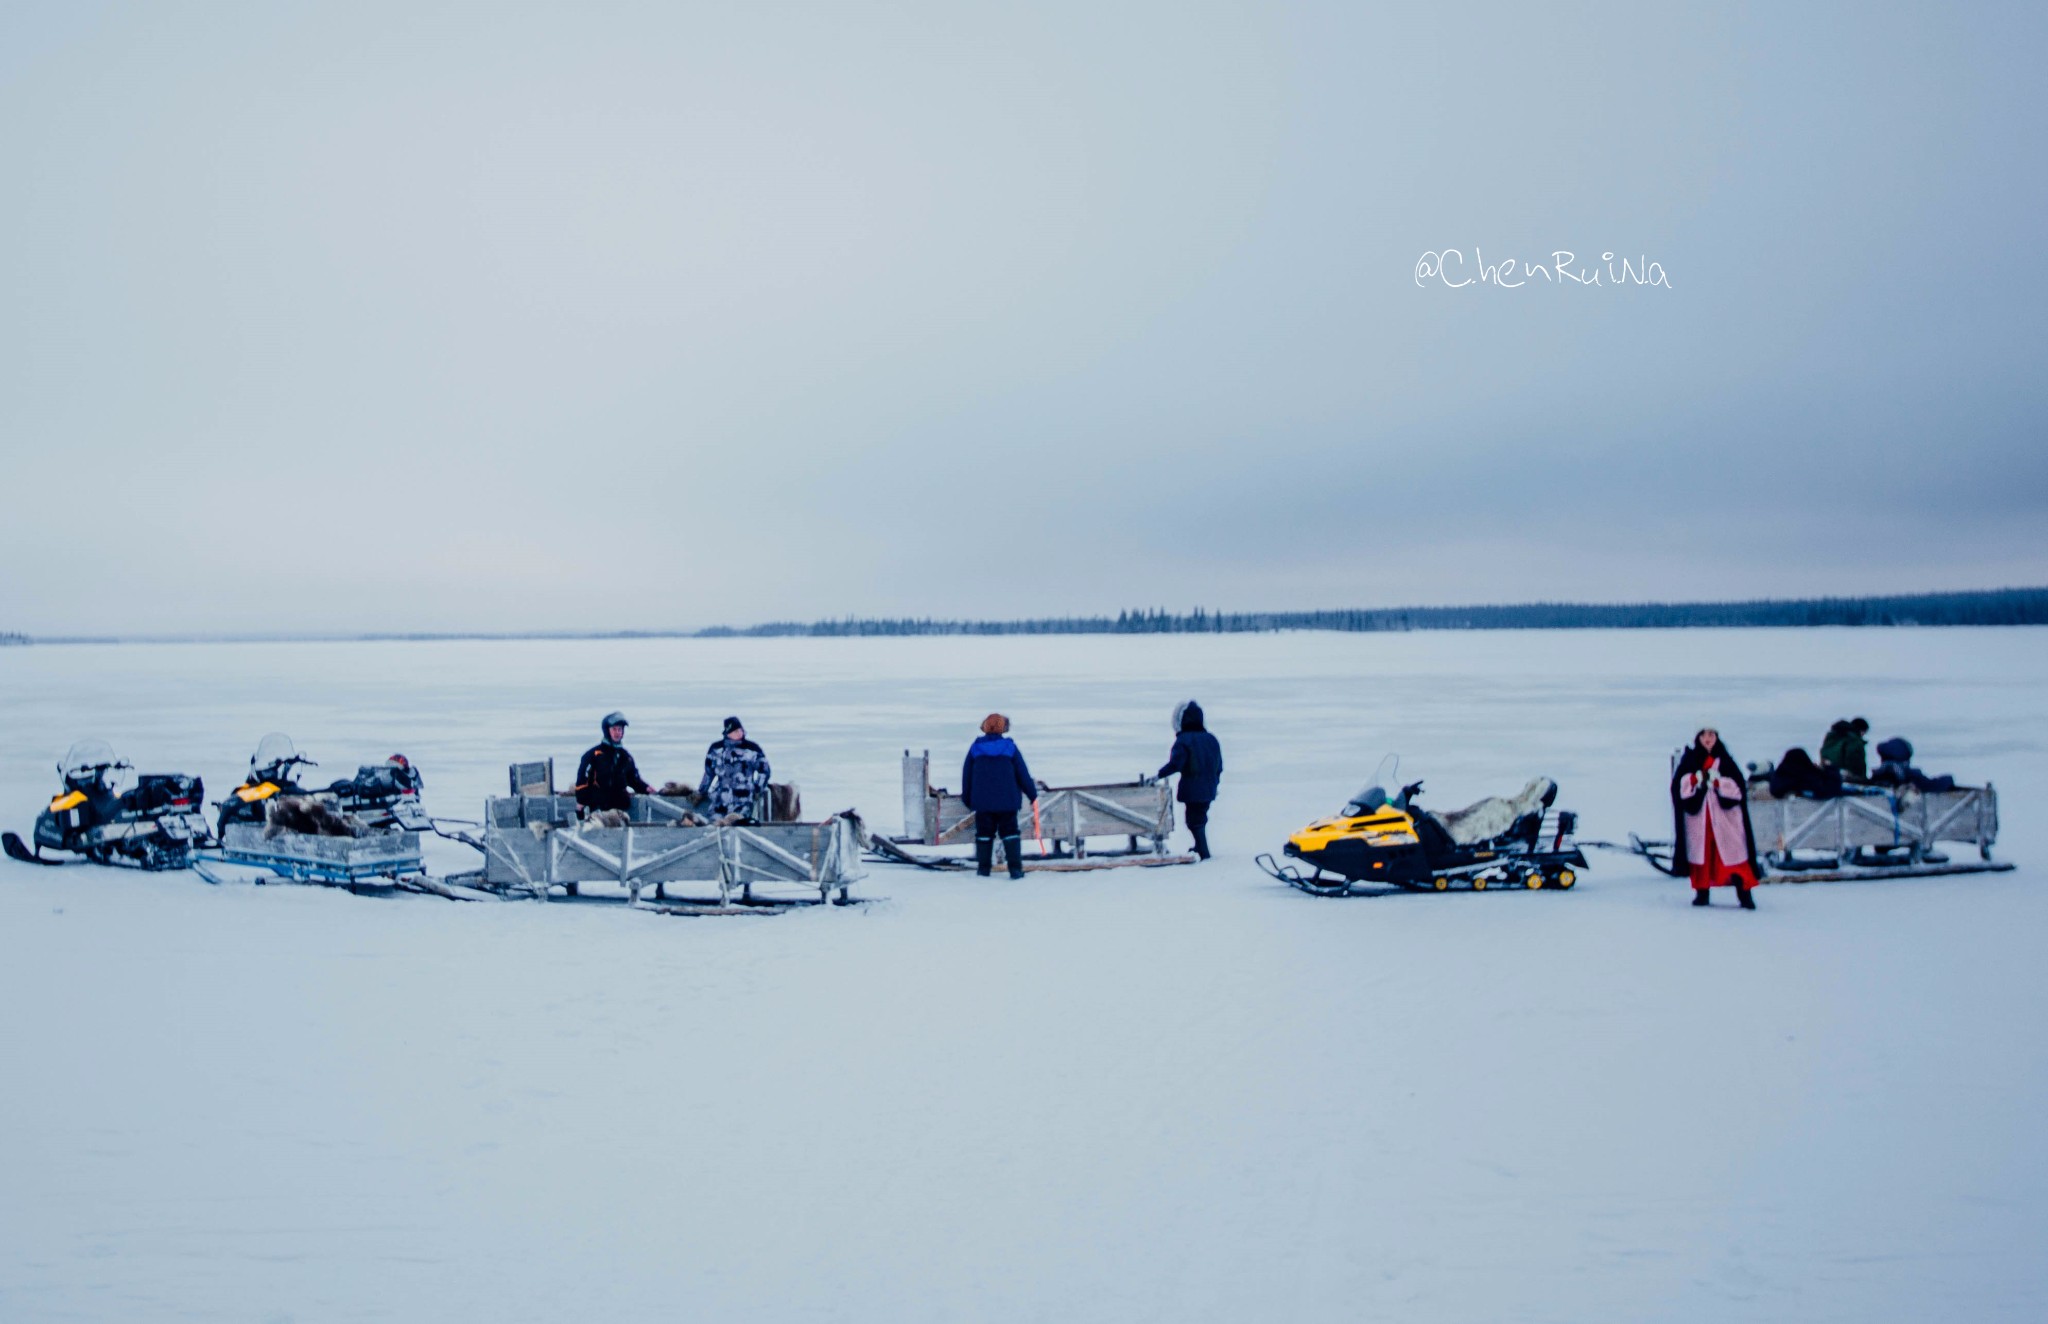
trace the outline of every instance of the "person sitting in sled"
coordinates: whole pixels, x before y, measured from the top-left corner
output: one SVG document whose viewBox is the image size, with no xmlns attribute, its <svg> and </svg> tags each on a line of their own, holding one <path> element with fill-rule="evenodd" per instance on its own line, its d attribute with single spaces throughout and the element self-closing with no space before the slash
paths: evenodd
<svg viewBox="0 0 2048 1324">
<path fill-rule="evenodd" d="M 723 723 L 723 736 L 708 747 L 698 794 L 713 819 L 737 815 L 751 820 L 757 796 L 768 787 L 771 774 L 770 765 L 761 747 L 747 738 L 742 722 L 737 716 L 728 716 Z"/>
<path fill-rule="evenodd" d="M 1194 840 L 1195 853 L 1202 861 L 1211 858 L 1206 829 L 1210 807 L 1216 796 L 1224 762 L 1216 736 L 1206 731 L 1204 713 L 1197 702 L 1190 700 L 1176 707 L 1173 717 L 1174 742 L 1169 759 L 1156 775 L 1160 779 L 1177 773 L 1180 778 L 1175 797 L 1185 806 L 1185 820 Z"/>
<path fill-rule="evenodd" d="M 1845 781 L 1862 782 L 1868 780 L 1866 739 L 1870 727 L 1867 719 L 1860 717 L 1839 720 L 1832 724 L 1820 746 L 1819 765 L 1839 772 Z"/>
<path fill-rule="evenodd" d="M 1817 765 L 1802 747 L 1787 750 L 1777 764 L 1765 774 L 1770 795 L 1777 799 L 1800 797 L 1819 799 L 1835 798 L 1844 794 L 1844 775 L 1835 768 Z"/>
<path fill-rule="evenodd" d="M 582 755 L 574 785 L 574 796 L 583 810 L 630 810 L 632 793 L 650 794 L 653 789 L 639 774 L 635 760 L 622 744 L 628 723 L 623 713 L 615 711 L 605 716 L 601 723 L 602 741 Z"/>
<path fill-rule="evenodd" d="M 1681 758 L 1669 786 L 1674 813 L 1674 873 L 1683 869 L 1695 891 L 1694 906 L 1708 906 L 1711 887 L 1734 885 L 1743 909 L 1756 909 L 1752 893 L 1757 881 L 1753 866 L 1754 848 L 1745 781 L 1735 760 L 1720 741 L 1716 729 L 1703 728 Z"/>
<path fill-rule="evenodd" d="M 977 875 L 991 877 L 995 839 L 999 834 L 1004 844 L 1010 879 L 1022 879 L 1024 873 L 1018 812 L 1027 797 L 1035 806 L 1039 791 L 1020 750 L 1008 737 L 1010 719 L 999 713 L 990 713 L 981 724 L 981 734 L 970 746 L 962 770 L 962 798 L 975 814 Z"/>
<path fill-rule="evenodd" d="M 1902 737 L 1892 737 L 1878 745 L 1877 751 L 1882 762 L 1870 781 L 1876 785 L 1914 788 L 1921 791 L 1945 792 L 1956 788 L 1953 775 L 1930 776 L 1911 764 L 1914 754 L 1912 744 Z"/>
</svg>

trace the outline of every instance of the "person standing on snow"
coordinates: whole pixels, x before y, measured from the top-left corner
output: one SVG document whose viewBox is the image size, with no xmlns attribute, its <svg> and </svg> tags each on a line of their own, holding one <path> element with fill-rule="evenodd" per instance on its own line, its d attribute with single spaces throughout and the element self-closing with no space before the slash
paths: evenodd
<svg viewBox="0 0 2048 1324">
<path fill-rule="evenodd" d="M 723 723 L 723 736 L 708 747 L 698 794 L 714 819 L 736 814 L 751 819 L 757 795 L 768 787 L 771 774 L 770 765 L 761 747 L 749 740 L 738 716 L 728 716 Z"/>
<path fill-rule="evenodd" d="M 1713 728 L 1703 728 L 1681 758 L 1669 787 L 1674 811 L 1674 872 L 1683 869 L 1695 891 L 1694 906 L 1708 906 L 1711 887 L 1734 885 L 1743 909 L 1756 909 L 1752 893 L 1757 881 L 1752 862 L 1755 853 L 1744 779 L 1737 764 Z"/>
<path fill-rule="evenodd" d="M 1035 805 L 1039 791 L 1020 750 L 1007 736 L 1010 720 L 1000 713 L 990 713 L 981 724 L 981 735 L 971 744 L 962 768 L 962 798 L 975 815 L 977 876 L 991 876 L 995 838 L 1001 835 L 1008 863 L 1009 878 L 1021 879 L 1024 873 L 1018 813 L 1026 797 Z"/>
<path fill-rule="evenodd" d="M 1196 701 L 1190 700 L 1178 706 L 1173 715 L 1174 742 L 1168 762 L 1158 770 L 1157 777 L 1180 776 L 1176 797 L 1185 807 L 1185 822 L 1193 837 L 1196 856 L 1204 861 L 1212 857 L 1205 833 L 1210 807 L 1216 796 L 1223 766 L 1220 744 L 1214 736 L 1206 731 L 1203 711 Z"/>
<path fill-rule="evenodd" d="M 622 744 L 628 723 L 623 713 L 615 711 L 605 716 L 601 723 L 602 741 L 582 755 L 573 789 L 576 801 L 585 810 L 630 810 L 633 791 L 648 795 L 653 789 L 640 777 L 634 758 Z"/>
</svg>

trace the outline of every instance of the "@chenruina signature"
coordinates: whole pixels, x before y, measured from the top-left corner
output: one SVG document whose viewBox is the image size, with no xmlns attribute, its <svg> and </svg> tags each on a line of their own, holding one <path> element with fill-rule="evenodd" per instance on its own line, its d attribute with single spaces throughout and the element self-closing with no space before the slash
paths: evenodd
<svg viewBox="0 0 2048 1324">
<path fill-rule="evenodd" d="M 1638 256 L 1632 261 L 1604 251 L 1598 265 L 1582 266 L 1572 251 L 1553 251 L 1550 264 L 1533 264 L 1511 258 L 1493 263 L 1485 262 L 1482 249 L 1475 248 L 1469 265 L 1461 249 L 1426 250 L 1414 266 L 1414 282 L 1419 288 L 1433 281 L 1454 289 L 1486 283 L 1508 289 L 1537 283 L 1616 286 L 1631 285 L 1672 287 L 1662 264 Z"/>
</svg>

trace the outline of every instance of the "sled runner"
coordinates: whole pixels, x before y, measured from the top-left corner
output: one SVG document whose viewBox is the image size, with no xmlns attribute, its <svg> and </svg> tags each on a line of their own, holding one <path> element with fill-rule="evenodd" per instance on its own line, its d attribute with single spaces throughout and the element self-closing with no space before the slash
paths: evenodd
<svg viewBox="0 0 2048 1324">
<path fill-rule="evenodd" d="M 1463 809 L 1437 814 L 1414 805 L 1424 783 L 1409 783 L 1390 798 L 1386 788 L 1395 783 L 1399 757 L 1388 755 L 1375 778 L 1334 816 L 1313 822 L 1289 839 L 1283 853 L 1309 867 L 1311 873 L 1262 853 L 1255 861 L 1273 878 L 1312 895 L 1335 897 L 1355 894 L 1361 885 L 1379 892 L 1571 888 L 1588 862 L 1574 840 L 1576 814 L 1553 810 L 1557 783 L 1546 777 L 1535 778 L 1515 797 L 1490 797 Z"/>
<path fill-rule="evenodd" d="M 1193 864 L 1199 858 L 1192 854 L 1095 855 L 1082 858 L 1031 855 L 1027 853 L 1023 866 L 1026 872 L 1091 872 L 1119 868 L 1146 868 Z M 940 872 L 966 872 L 975 869 L 974 861 L 961 855 L 918 852 L 903 844 L 878 835 L 870 836 L 868 847 L 870 858 L 881 862 L 903 864 Z M 1005 865 L 999 843 L 994 857 L 996 864 Z"/>
</svg>

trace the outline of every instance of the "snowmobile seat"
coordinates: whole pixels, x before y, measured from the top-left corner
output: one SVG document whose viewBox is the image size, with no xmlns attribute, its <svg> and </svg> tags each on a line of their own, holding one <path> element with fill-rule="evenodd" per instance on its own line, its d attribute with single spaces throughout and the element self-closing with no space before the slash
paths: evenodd
<svg viewBox="0 0 2048 1324">
<path fill-rule="evenodd" d="M 134 812 L 145 815 L 176 807 L 197 807 L 204 804 L 203 779 L 179 774 L 140 774 L 137 786 L 122 797 L 123 803 Z"/>
<path fill-rule="evenodd" d="M 1513 833 L 1527 838 L 1532 844 L 1540 830 L 1543 811 L 1555 800 L 1557 785 L 1552 779 L 1540 776 L 1533 779 L 1514 797 L 1488 797 L 1459 810 L 1431 813 L 1458 846 L 1475 846 Z"/>
</svg>

